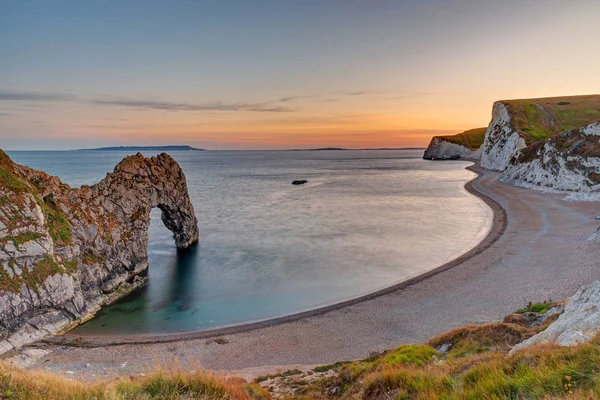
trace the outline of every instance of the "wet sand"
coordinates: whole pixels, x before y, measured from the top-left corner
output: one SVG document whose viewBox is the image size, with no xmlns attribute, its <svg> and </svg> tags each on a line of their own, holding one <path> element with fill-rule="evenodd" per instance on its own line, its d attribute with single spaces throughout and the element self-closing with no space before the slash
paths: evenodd
<svg viewBox="0 0 600 400">
<path fill-rule="evenodd" d="M 494 209 L 494 224 L 490 233 L 476 248 L 455 260 L 431 272 L 376 294 L 300 315 L 209 333 L 131 339 L 126 337 L 77 337 L 68 334 L 34 346 L 51 352 L 30 366 L 67 374 L 71 378 L 88 379 L 137 374 L 154 369 L 158 366 L 196 369 L 200 366 L 214 370 L 236 370 L 248 377 L 275 370 L 280 366 L 329 363 L 341 360 L 363 358 L 373 352 L 391 348 L 406 343 L 417 343 L 448 330 L 462 326 L 500 320 L 507 314 L 531 301 L 556 300 L 571 296 L 581 286 L 600 278 L 598 264 L 600 245 L 586 241 L 600 223 L 593 218 L 600 213 L 600 203 L 564 201 L 564 195 L 544 193 L 503 184 L 496 179 L 497 173 L 474 168 L 481 175 L 465 187 L 485 200 Z"/>
</svg>

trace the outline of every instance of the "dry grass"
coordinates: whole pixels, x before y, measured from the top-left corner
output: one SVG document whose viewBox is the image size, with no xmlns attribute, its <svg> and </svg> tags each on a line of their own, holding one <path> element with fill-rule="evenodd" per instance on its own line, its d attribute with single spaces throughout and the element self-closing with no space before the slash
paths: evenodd
<svg viewBox="0 0 600 400">
<path fill-rule="evenodd" d="M 482 325 L 473 325 L 460 328 L 447 332 L 430 340 L 427 344 L 436 349 L 446 346 L 447 356 L 449 359 L 456 358 L 488 351 L 499 351 L 506 352 L 510 350 L 514 345 L 523 341 L 534 335 L 535 331 L 520 325 L 508 323 L 491 323 Z"/>
<path fill-rule="evenodd" d="M 105 399 L 109 400 L 126 399 L 204 399 L 208 400 L 217 399 L 247 400 L 254 399 L 269 399 L 270 395 L 266 390 L 255 384 L 251 384 L 240 378 L 230 379 L 206 372 L 166 371 L 159 370 L 147 377 L 139 378 L 130 377 L 111 382 L 85 383 L 68 380 L 48 373 L 37 371 L 23 371 L 4 362 L 0 364 L 0 399 L 47 400 L 78 399 Z"/>
<path fill-rule="evenodd" d="M 344 381 L 338 378 L 320 381 L 321 391 L 296 398 L 311 399 L 321 399 L 331 397 L 332 387 L 337 387 L 336 397 L 346 399 L 495 399 L 600 399 L 600 340 L 595 340 L 590 343 L 572 347 L 561 347 L 549 345 L 530 348 L 508 357 L 505 352 L 487 351 L 483 353 L 453 358 L 440 359 L 436 362 L 424 364 L 420 367 L 413 365 L 402 365 L 388 366 L 382 365 L 357 377 L 352 381 Z M 504 338 L 493 332 L 492 337 Z"/>
</svg>

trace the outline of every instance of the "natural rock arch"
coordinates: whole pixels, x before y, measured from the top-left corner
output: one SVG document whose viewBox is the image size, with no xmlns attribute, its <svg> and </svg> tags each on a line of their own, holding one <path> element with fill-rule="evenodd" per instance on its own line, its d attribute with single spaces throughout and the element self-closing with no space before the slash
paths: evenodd
<svg viewBox="0 0 600 400">
<path fill-rule="evenodd" d="M 147 159 L 139 153 L 124 159 L 101 181 L 94 185 L 73 189 L 56 178 L 39 171 L 16 164 L 0 149 L 0 354 L 11 349 L 63 330 L 67 330 L 92 316 L 102 305 L 110 303 L 144 283 L 138 274 L 148 267 L 147 249 L 151 210 L 156 207 L 161 209 L 163 222 L 173 233 L 176 245 L 180 249 L 186 248 L 198 240 L 197 220 L 189 197 L 185 175 L 177 163 L 165 153 Z"/>
</svg>

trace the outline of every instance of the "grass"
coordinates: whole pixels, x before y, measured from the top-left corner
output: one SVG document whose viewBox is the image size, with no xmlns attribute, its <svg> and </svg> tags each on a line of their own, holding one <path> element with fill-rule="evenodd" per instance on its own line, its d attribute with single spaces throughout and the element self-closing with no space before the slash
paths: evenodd
<svg viewBox="0 0 600 400">
<path fill-rule="evenodd" d="M 32 232 L 29 232 L 15 236 L 5 236 L 1 238 L 0 239 L 0 243 L 5 243 L 11 241 L 17 247 L 24 243 L 40 238 L 44 235 L 37 233 Z"/>
<path fill-rule="evenodd" d="M 42 210 L 46 218 L 51 237 L 59 245 L 65 245 L 70 243 L 71 239 L 71 228 L 64 212 L 52 194 L 46 196 L 40 201 L 38 189 L 39 191 L 40 185 L 30 186 L 15 173 L 15 165 L 5 152 L 0 149 L 0 187 L 18 194 L 25 192 L 31 193 Z M 8 196 L 3 196 L 2 204 L 8 201 Z"/>
<path fill-rule="evenodd" d="M 525 139 L 527 146 L 536 142 L 580 127 L 600 119 L 600 95 L 586 95 L 584 96 L 576 96 L 530 99 L 512 100 L 502 101 L 509 108 L 513 124 Z"/>
<path fill-rule="evenodd" d="M 137 399 L 202 399 L 206 400 L 227 399 L 237 400 L 264 399 L 270 399 L 270 395 L 266 390 L 255 384 L 251 384 L 239 378 L 230 379 L 205 372 L 163 371 L 159 370 L 147 377 L 129 377 L 110 382 L 84 383 L 69 380 L 40 371 L 24 371 L 12 366 L 5 362 L 0 362 L 0 399 L 47 400 L 71 399 L 75 400 L 108 399 Z"/>
<path fill-rule="evenodd" d="M 307 373 L 293 370 L 272 376 L 288 380 L 296 395 L 285 396 L 286 399 L 444 399 L 449 400 L 474 399 L 600 399 L 600 338 L 572 347 L 561 347 L 554 345 L 540 345 L 522 350 L 511 356 L 506 354 L 515 341 L 525 338 L 529 333 L 521 327 L 508 324 L 486 324 L 479 326 L 469 326 L 451 331 L 432 339 L 425 345 L 406 345 L 357 361 L 345 361 L 321 367 Z M 65 379 L 42 372 L 20 370 L 0 361 L 0 399 L 7 399 L 268 399 L 272 396 L 266 389 L 238 378 L 228 378 L 204 372 L 167 371 L 159 370 L 146 377 L 130 377 L 117 380 L 87 384 Z M 475 352 L 441 353 L 435 347 L 450 341 L 456 344 L 476 343 L 485 348 Z M 324 374 L 315 379 L 317 373 Z"/>
<path fill-rule="evenodd" d="M 279 377 L 287 377 L 302 374 L 302 371 L 301 371 L 297 369 L 292 369 L 294 370 L 288 370 L 281 373 L 265 375 L 260 376 L 255 379 L 255 382 L 258 383 L 271 379 Z"/>
<path fill-rule="evenodd" d="M 485 134 L 487 128 L 483 127 L 484 128 L 479 128 L 471 129 L 455 135 L 441 136 L 436 137 L 447 142 L 453 143 L 464 146 L 473 151 L 479 149 L 484 142 Z"/>
<path fill-rule="evenodd" d="M 344 382 L 339 378 L 343 370 L 338 371 L 338 376 L 330 379 L 324 379 L 312 384 L 322 389 L 296 398 L 311 399 L 321 399 L 330 397 L 331 387 L 342 387 L 339 398 L 346 399 L 507 399 L 554 399 L 559 398 L 582 399 L 600 399 L 600 340 L 596 339 L 591 342 L 574 347 L 561 347 L 553 345 L 538 346 L 523 350 L 510 357 L 503 351 L 488 351 L 478 354 L 469 354 L 453 358 L 447 357 L 420 366 L 400 364 L 392 366 L 380 365 L 376 368 L 354 377 L 353 381 Z M 495 334 L 489 338 L 494 340 Z M 365 363 L 361 361 L 352 364 Z"/>
<path fill-rule="evenodd" d="M 52 195 L 48 195 L 43 198 L 43 203 L 41 205 L 42 210 L 45 214 L 50 234 L 55 242 L 60 245 L 67 245 L 71 240 L 71 228 L 64 212 Z"/>
<path fill-rule="evenodd" d="M 509 351 L 514 345 L 523 341 L 534 335 L 536 332 L 523 326 L 509 323 L 491 323 L 482 325 L 472 325 L 456 329 L 445 333 L 429 340 L 427 344 L 434 348 L 439 349 L 446 346 L 447 358 L 451 359 L 463 357 L 467 355 L 476 354 L 488 351 Z"/>
<path fill-rule="evenodd" d="M 549 309 L 554 307 L 558 304 L 554 302 L 545 302 L 541 303 L 529 303 L 526 307 L 518 309 L 515 313 L 519 314 L 523 314 L 527 312 L 534 312 L 542 314 L 545 314 L 548 310 Z"/>
</svg>

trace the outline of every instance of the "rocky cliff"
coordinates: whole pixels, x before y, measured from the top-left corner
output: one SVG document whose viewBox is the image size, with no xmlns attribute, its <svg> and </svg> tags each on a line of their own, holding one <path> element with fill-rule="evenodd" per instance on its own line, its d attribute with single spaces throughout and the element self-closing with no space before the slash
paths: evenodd
<svg viewBox="0 0 600 400">
<path fill-rule="evenodd" d="M 486 131 L 485 137 L 482 149 L 481 166 L 488 169 L 497 170 L 504 170 L 509 161 L 516 153 L 520 149 L 526 147 L 525 141 L 513 125 L 509 110 L 506 104 L 499 102 L 493 104 L 492 119 Z"/>
<path fill-rule="evenodd" d="M 546 187 L 556 190 L 579 191 L 600 191 L 600 121 L 587 125 L 533 144 L 520 150 L 509 162 L 504 172 L 500 177 L 502 181 L 526 187 Z"/>
<path fill-rule="evenodd" d="M 574 296 L 567 300 L 564 313 L 544 331 L 515 346 L 512 352 L 537 344 L 553 343 L 564 346 L 571 346 L 592 340 L 600 331 L 600 280 L 579 290 Z"/>
<path fill-rule="evenodd" d="M 577 96 L 499 101 L 493 104 L 492 119 L 487 129 L 482 149 L 481 164 L 484 168 L 501 171 L 505 170 L 517 152 L 530 145 L 581 127 L 596 121 L 600 120 L 600 95 L 588 95 L 584 96 Z"/>
<path fill-rule="evenodd" d="M 485 134 L 486 128 L 477 128 L 454 135 L 442 136 L 437 136 L 433 137 L 424 153 L 423 159 L 436 160 L 459 159 L 479 159 L 481 156 L 481 146 Z"/>
<path fill-rule="evenodd" d="M 56 177 L 16 164 L 0 149 L 0 354 L 58 332 L 69 329 L 93 315 L 103 305 L 109 303 L 144 283 L 138 274 L 147 268 L 147 248 L 151 209 L 157 207 L 162 211 L 162 222 L 172 231 L 177 248 L 186 248 L 198 240 L 197 221 L 189 197 L 184 173 L 175 161 L 165 153 L 156 157 L 146 158 L 139 154 L 124 159 L 101 181 L 95 185 L 72 189 Z"/>
</svg>

